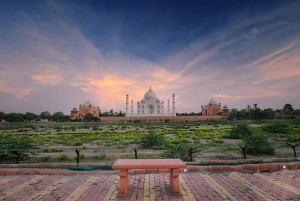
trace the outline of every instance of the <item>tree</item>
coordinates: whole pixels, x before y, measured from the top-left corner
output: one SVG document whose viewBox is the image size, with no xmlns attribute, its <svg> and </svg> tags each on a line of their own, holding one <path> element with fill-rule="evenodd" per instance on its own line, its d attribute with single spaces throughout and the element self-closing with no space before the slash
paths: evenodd
<svg viewBox="0 0 300 201">
<path fill-rule="evenodd" d="M 6 114 L 5 117 L 5 121 L 12 122 L 19 122 L 23 121 L 23 114 L 21 113 L 8 113 L 10 114 Z"/>
<path fill-rule="evenodd" d="M 35 154 L 35 150 L 39 148 L 38 147 L 32 139 L 27 137 L 5 136 L 0 136 L 0 154 L 4 159 L 9 160 L 14 160 L 15 158 L 17 165 L 24 157 L 28 157 L 28 153 Z"/>
<path fill-rule="evenodd" d="M 1 111 L 0 112 L 0 123 L 4 118 L 5 120 L 5 113 Z"/>
<path fill-rule="evenodd" d="M 230 134 L 230 138 L 233 139 L 241 139 L 245 136 L 251 135 L 253 130 L 249 125 L 250 124 L 244 123 L 241 123 L 237 124 L 233 125 L 233 126 L 229 134 Z"/>
<path fill-rule="evenodd" d="M 283 112 L 287 115 L 291 114 L 294 110 L 291 104 L 287 103 L 288 104 L 285 104 L 283 108 Z"/>
<path fill-rule="evenodd" d="M 87 113 L 84 117 L 84 121 L 90 122 L 94 116 L 90 113 Z"/>
<path fill-rule="evenodd" d="M 50 120 L 51 119 L 51 115 L 50 112 L 46 111 L 43 112 L 42 111 L 40 115 L 39 115 L 41 119 L 46 119 Z"/>
<path fill-rule="evenodd" d="M 64 116 L 63 112 L 57 112 L 52 115 L 52 120 L 55 121 L 63 121 L 65 117 L 65 114 Z"/>
<path fill-rule="evenodd" d="M 30 121 L 35 119 L 39 116 L 35 114 L 30 112 L 26 112 L 24 116 L 24 119 L 27 120 L 28 120 Z"/>
<path fill-rule="evenodd" d="M 114 113 L 112 108 L 109 112 L 110 117 L 111 116 L 114 116 Z"/>
<path fill-rule="evenodd" d="M 149 149 L 154 148 L 158 149 L 163 148 L 166 143 L 166 140 L 164 135 L 157 134 L 153 131 L 149 131 L 148 134 L 143 135 L 140 140 L 140 144 L 142 149 Z"/>
<path fill-rule="evenodd" d="M 274 154 L 274 147 L 271 146 L 269 141 L 268 140 L 268 136 L 264 134 L 261 130 L 257 129 L 252 129 L 252 134 L 250 135 L 246 135 L 242 137 L 242 143 L 244 146 L 248 146 L 246 148 L 246 153 L 256 155 L 261 154 L 265 154 L 270 155 Z"/>
</svg>

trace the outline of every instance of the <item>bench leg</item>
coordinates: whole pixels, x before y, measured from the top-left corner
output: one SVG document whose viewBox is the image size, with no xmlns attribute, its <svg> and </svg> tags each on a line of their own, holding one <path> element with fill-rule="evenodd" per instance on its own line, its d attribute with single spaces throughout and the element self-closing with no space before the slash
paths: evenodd
<svg viewBox="0 0 300 201">
<path fill-rule="evenodd" d="M 170 169 L 170 184 L 173 194 L 173 195 L 178 196 L 182 195 L 180 193 L 179 175 L 179 169 Z"/>
<path fill-rule="evenodd" d="M 129 169 L 121 169 L 120 172 L 119 188 L 119 192 L 118 197 L 121 198 L 125 198 L 126 196 L 127 191 L 129 183 L 128 170 Z"/>
</svg>

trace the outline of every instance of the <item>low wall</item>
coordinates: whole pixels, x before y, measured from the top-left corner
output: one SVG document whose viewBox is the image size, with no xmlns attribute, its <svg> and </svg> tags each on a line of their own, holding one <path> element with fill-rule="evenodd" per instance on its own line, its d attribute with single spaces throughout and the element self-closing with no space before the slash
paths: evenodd
<svg viewBox="0 0 300 201">
<path fill-rule="evenodd" d="M 188 121 L 207 120 L 212 120 L 225 119 L 228 117 L 224 116 L 153 116 L 149 117 L 149 116 L 147 117 L 100 117 L 100 121 L 107 122 L 126 121 L 132 121 L 136 120 L 147 121 L 162 121 L 166 120 L 175 121 Z"/>
</svg>

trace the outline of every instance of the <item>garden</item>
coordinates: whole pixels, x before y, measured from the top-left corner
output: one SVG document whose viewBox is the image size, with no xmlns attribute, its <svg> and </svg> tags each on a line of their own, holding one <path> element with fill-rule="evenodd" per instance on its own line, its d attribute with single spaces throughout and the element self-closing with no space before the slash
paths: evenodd
<svg viewBox="0 0 300 201">
<path fill-rule="evenodd" d="M 119 158 L 135 158 L 135 150 L 137 153 L 137 158 L 180 158 L 184 161 L 229 160 L 240 159 L 244 158 L 243 150 L 246 158 L 279 158 L 294 157 L 294 154 L 300 155 L 299 151 L 300 147 L 295 146 L 300 142 L 300 120 L 295 119 L 291 120 L 253 120 L 241 121 L 219 120 L 195 121 L 152 121 L 144 122 L 138 121 L 124 122 L 96 122 L 92 123 L 86 122 L 40 123 L 13 123 L 8 127 L 0 129 L 0 163 L 75 163 L 78 157 L 81 163 L 113 162 Z M 295 154 L 292 148 L 290 145 L 295 147 Z"/>
</svg>

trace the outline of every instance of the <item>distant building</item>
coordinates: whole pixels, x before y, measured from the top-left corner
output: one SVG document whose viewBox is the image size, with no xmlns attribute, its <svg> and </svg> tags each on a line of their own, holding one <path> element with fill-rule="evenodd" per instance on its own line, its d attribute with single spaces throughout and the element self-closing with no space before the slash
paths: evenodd
<svg viewBox="0 0 300 201">
<path fill-rule="evenodd" d="M 201 108 L 202 112 L 202 116 L 214 116 L 216 115 L 229 116 L 230 113 L 229 110 L 225 104 L 222 110 L 221 107 L 221 103 L 216 103 L 216 101 L 212 99 L 211 99 L 209 103 L 206 105 L 202 105 Z"/>
<path fill-rule="evenodd" d="M 84 103 L 85 104 L 81 104 L 79 105 L 79 109 L 78 111 L 76 107 L 75 106 L 71 112 L 71 119 L 81 118 L 82 119 L 86 114 L 90 113 L 96 117 L 99 117 L 100 115 L 100 110 L 99 106 L 96 106 L 92 105 L 90 101 L 89 100 Z"/>
<path fill-rule="evenodd" d="M 150 88 L 145 94 L 141 101 L 137 101 L 137 109 L 135 114 L 133 111 L 133 100 L 131 100 L 131 112 L 129 112 L 129 96 L 127 93 L 126 98 L 126 117 L 130 117 L 149 116 L 176 116 L 175 107 L 175 94 L 172 94 L 172 111 L 170 111 L 170 102 L 168 99 L 167 108 L 168 109 L 164 108 L 164 101 L 161 101 L 157 96 L 155 92 Z"/>
</svg>

